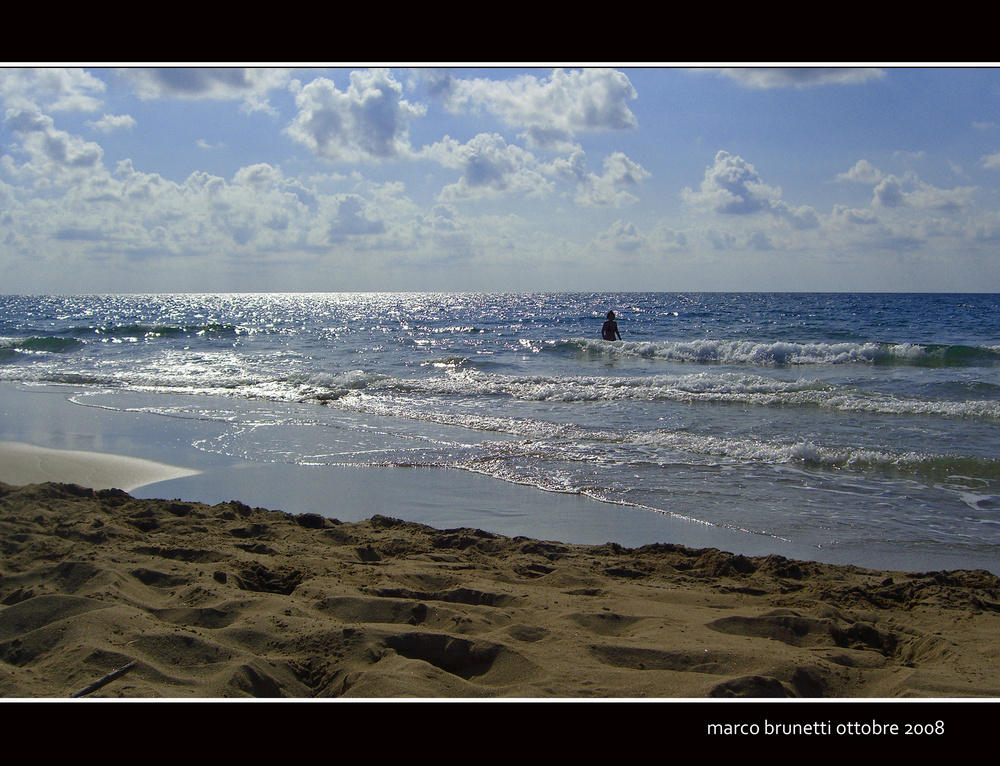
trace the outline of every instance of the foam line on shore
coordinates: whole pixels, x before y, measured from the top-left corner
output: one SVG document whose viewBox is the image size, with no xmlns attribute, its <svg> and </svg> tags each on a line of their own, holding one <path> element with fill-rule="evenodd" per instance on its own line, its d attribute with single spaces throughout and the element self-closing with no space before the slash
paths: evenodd
<svg viewBox="0 0 1000 766">
<path fill-rule="evenodd" d="M 93 489 L 117 488 L 128 491 L 147 484 L 194 475 L 199 471 L 139 458 L 85 451 L 50 449 L 19 442 L 1 441 L 0 446 L 0 481 L 16 485 L 46 482 L 73 483 Z"/>
</svg>

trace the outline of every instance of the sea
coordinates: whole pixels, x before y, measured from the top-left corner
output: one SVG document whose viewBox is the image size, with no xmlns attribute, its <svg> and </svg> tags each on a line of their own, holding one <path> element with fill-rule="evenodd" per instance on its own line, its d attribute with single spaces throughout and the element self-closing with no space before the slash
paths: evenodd
<svg viewBox="0 0 1000 766">
<path fill-rule="evenodd" d="M 497 492 L 514 487 L 524 535 L 538 530 L 530 522 L 567 497 L 603 523 L 609 542 L 686 544 L 716 530 L 733 554 L 776 554 L 825 562 L 915 570 L 1000 568 L 1000 294 L 692 293 L 631 293 L 371 293 L 0 296 L 0 383 L 11 389 L 56 388 L 80 412 L 141 414 L 150 432 L 169 434 L 192 451 L 243 465 L 296 467 L 319 479 L 350 468 L 373 493 L 408 484 L 381 479 L 405 471 L 421 479 L 390 501 L 384 515 L 403 517 L 422 492 L 464 475 Z M 600 329 L 609 309 L 616 313 L 622 341 L 602 341 Z M 336 516 L 337 492 L 323 498 Z M 206 426 L 177 431 L 181 422 Z M 0 422 L 0 440 L 13 436 Z"/>
</svg>

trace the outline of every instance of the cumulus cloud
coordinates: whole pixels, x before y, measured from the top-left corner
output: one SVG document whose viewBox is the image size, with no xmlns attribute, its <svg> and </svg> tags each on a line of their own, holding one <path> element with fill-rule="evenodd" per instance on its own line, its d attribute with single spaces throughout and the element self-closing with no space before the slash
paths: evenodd
<svg viewBox="0 0 1000 766">
<path fill-rule="evenodd" d="M 898 207 L 904 204 L 904 196 L 902 188 L 902 180 L 892 174 L 878 183 L 874 190 L 874 195 L 873 204 L 883 207 L 891 208 Z"/>
<path fill-rule="evenodd" d="M 193 99 L 242 100 L 241 110 L 245 112 L 263 111 L 277 114 L 267 101 L 267 94 L 274 89 L 287 87 L 290 77 L 290 70 L 275 68 L 244 68 L 236 67 L 214 68 L 168 67 L 164 68 L 125 68 L 117 70 L 118 75 L 130 84 L 140 98 L 145 100 L 165 98 Z"/>
<path fill-rule="evenodd" d="M 988 155 L 984 155 L 981 159 L 982 168 L 993 170 L 1000 169 L 1000 152 L 999 152 Z"/>
<path fill-rule="evenodd" d="M 652 175 L 621 152 L 615 152 L 604 160 L 604 171 L 603 175 L 587 174 L 580 176 L 580 184 L 576 198 L 579 204 L 590 207 L 612 206 L 618 207 L 635 202 L 638 198 L 621 187 L 634 187 Z"/>
<path fill-rule="evenodd" d="M 644 240 L 634 223 L 618 220 L 608 229 L 599 235 L 598 241 L 609 244 L 620 252 L 632 252 L 638 250 L 642 245 Z"/>
<path fill-rule="evenodd" d="M 802 88 L 834 84 L 862 84 L 884 77 L 884 71 L 876 68 L 798 67 L 786 67 L 782 68 L 707 68 L 696 70 L 717 73 L 745 86 L 760 89 L 791 87 Z"/>
<path fill-rule="evenodd" d="M 52 118 L 36 110 L 12 108 L 7 110 L 4 124 L 20 141 L 20 149 L 29 159 L 20 166 L 14 166 L 12 158 L 5 156 L 4 161 L 11 173 L 26 179 L 34 179 L 37 184 L 46 186 L 56 183 L 65 183 L 72 177 L 91 172 L 101 167 L 103 151 L 98 144 L 86 141 L 56 128 Z"/>
<path fill-rule="evenodd" d="M 426 113 L 423 106 L 411 104 L 402 98 L 402 87 L 387 69 L 350 72 L 350 86 L 343 92 L 328 78 L 318 78 L 305 86 L 297 85 L 295 89 L 298 114 L 286 130 L 289 136 L 321 156 L 331 160 L 353 162 L 365 160 L 380 160 L 411 155 L 408 130 L 410 122 Z"/>
<path fill-rule="evenodd" d="M 841 222 L 853 225 L 867 226 L 875 224 L 879 221 L 873 211 L 865 209 L 848 208 L 841 205 L 835 205 L 833 211 L 832 219 L 836 222 Z"/>
<path fill-rule="evenodd" d="M 168 67 L 164 68 L 126 68 L 118 70 L 118 74 L 131 84 L 138 96 L 143 99 L 166 98 L 176 98 L 241 100 L 251 95 L 262 95 L 273 89 L 287 85 L 290 73 L 285 69 L 225 67 L 218 68 Z"/>
<path fill-rule="evenodd" d="M 531 146 L 540 147 L 559 147 L 570 141 L 577 132 L 633 129 L 638 123 L 626 103 L 638 97 L 627 76 L 617 70 L 589 68 L 581 71 L 566 71 L 558 68 L 545 80 L 529 74 L 503 81 L 480 78 L 464 80 L 436 74 L 433 79 L 434 91 L 442 97 L 450 111 L 484 110 L 494 114 L 506 125 L 524 130 Z"/>
<path fill-rule="evenodd" d="M 946 210 L 967 207 L 971 202 L 975 187 L 957 187 L 951 190 L 941 189 L 920 181 L 914 173 L 910 172 L 900 176 L 884 173 L 866 160 L 859 160 L 848 172 L 837 175 L 837 179 L 873 185 L 873 206 L 884 209 L 905 209 Z M 858 212 L 842 208 L 837 214 L 862 223 L 857 217 Z M 989 157 L 984 157 L 982 161 L 983 167 L 989 167 Z M 910 153 L 905 158 L 919 157 L 921 153 Z M 995 157 L 1000 168 L 1000 153 Z M 956 172 L 960 172 L 959 168 L 952 166 Z"/>
<path fill-rule="evenodd" d="M 239 169 L 234 176 L 234 183 L 250 187 L 257 191 L 263 191 L 276 186 L 283 180 L 280 170 L 266 163 L 259 163 Z"/>
<path fill-rule="evenodd" d="M 455 231 L 461 229 L 462 227 L 458 219 L 458 212 L 453 206 L 449 205 L 440 204 L 434 206 L 431 211 L 431 215 L 427 221 L 432 228 L 439 231 Z"/>
<path fill-rule="evenodd" d="M 136 124 L 136 120 L 129 115 L 115 115 L 105 114 L 102 119 L 94 121 L 88 121 L 87 125 L 100 132 L 107 134 L 120 129 L 132 129 Z"/>
<path fill-rule="evenodd" d="M 685 189 L 683 196 L 689 204 L 718 213 L 742 215 L 768 211 L 780 196 L 780 189 L 771 187 L 765 184 L 753 166 L 740 157 L 719 150 L 715 158 L 714 164 L 706 169 L 704 178 L 698 190 Z"/>
<path fill-rule="evenodd" d="M 519 147 L 508 144 L 499 134 L 479 134 L 463 145 L 449 137 L 427 149 L 423 155 L 435 160 L 446 167 L 459 169 L 462 173 L 459 181 L 444 188 L 441 194 L 442 199 L 450 200 L 487 197 L 511 194 L 536 195 L 551 192 L 554 186 L 543 174 L 542 167 L 531 153 Z"/>
<path fill-rule="evenodd" d="M 686 232 L 682 230 L 678 230 L 668 226 L 661 224 L 657 226 L 652 235 L 652 243 L 656 249 L 667 252 L 687 250 L 689 243 L 688 236 Z"/>
<path fill-rule="evenodd" d="M 24 109 L 32 108 L 56 111 L 94 111 L 98 109 L 106 86 L 100 79 L 81 69 L 51 67 L 53 68 L 0 68 L 0 99 L 6 104 Z"/>
<path fill-rule="evenodd" d="M 882 173 L 867 160 L 861 159 L 850 170 L 837 176 L 838 180 L 850 181 L 861 183 L 878 183 L 883 177 Z"/>
<path fill-rule="evenodd" d="M 385 224 L 378 214 L 366 200 L 357 194 L 339 195 L 332 201 L 328 222 L 328 241 L 333 242 L 340 241 L 350 236 L 377 234 L 385 232 Z"/>
<path fill-rule="evenodd" d="M 819 225 L 818 216 L 811 207 L 805 206 L 796 208 L 782 201 L 780 188 L 765 184 L 753 166 L 742 158 L 719 150 L 712 166 L 706 169 L 705 177 L 697 191 L 687 188 L 682 192 L 682 196 L 691 206 L 719 214 L 743 216 L 766 213 L 785 220 L 797 228 L 814 228 Z"/>
<path fill-rule="evenodd" d="M 747 251 L 768 252 L 788 249 L 791 242 L 772 229 L 766 229 L 755 226 L 750 226 L 745 228 L 735 229 L 712 227 L 697 232 L 698 239 L 715 251 Z"/>
<path fill-rule="evenodd" d="M 967 207 L 971 202 L 976 187 L 958 187 L 948 190 L 935 187 L 910 176 L 900 178 L 894 175 L 888 175 L 875 186 L 872 205 L 883 208 L 910 208 L 928 210 L 952 210 Z"/>
</svg>

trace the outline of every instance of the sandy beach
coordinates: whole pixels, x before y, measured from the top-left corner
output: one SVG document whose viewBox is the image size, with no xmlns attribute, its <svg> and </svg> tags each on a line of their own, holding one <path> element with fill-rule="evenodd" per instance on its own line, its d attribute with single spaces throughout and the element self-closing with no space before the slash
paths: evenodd
<svg viewBox="0 0 1000 766">
<path fill-rule="evenodd" d="M 84 691 L 89 698 L 459 698 L 463 699 L 986 698 L 999 696 L 1000 578 L 983 571 L 903 573 L 797 561 L 778 556 L 752 557 L 667 544 L 628 548 L 618 545 L 573 545 L 459 528 L 443 530 L 391 518 L 392 509 L 358 522 L 250 507 L 236 500 L 215 504 L 136 498 L 119 489 L 96 489 L 77 483 L 36 482 L 35 450 L 6 444 L 0 505 L 0 695 L 6 698 L 65 698 Z M 128 462 L 126 467 L 158 477 L 164 466 Z M 95 480 L 101 475 L 80 468 L 81 455 L 68 455 L 68 464 Z M 127 672 L 88 692 L 89 685 L 122 668 Z M 96 454 L 89 467 L 108 466 L 110 458 Z M 60 472 L 54 450 L 44 472 Z"/>
</svg>

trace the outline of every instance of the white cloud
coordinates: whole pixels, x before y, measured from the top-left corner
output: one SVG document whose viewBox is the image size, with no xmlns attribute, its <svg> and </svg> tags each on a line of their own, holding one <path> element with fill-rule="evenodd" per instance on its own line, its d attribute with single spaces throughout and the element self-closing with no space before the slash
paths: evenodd
<svg viewBox="0 0 1000 766">
<path fill-rule="evenodd" d="M 340 91 L 332 81 L 326 78 L 319 78 L 304 86 L 296 85 L 296 102 L 299 112 L 286 130 L 287 134 L 319 155 L 331 160 L 353 162 L 365 160 L 380 160 L 411 155 L 408 131 L 410 121 L 423 115 L 426 111 L 423 106 L 412 105 L 402 98 L 402 89 L 389 70 L 351 71 L 350 85 L 346 91 Z"/>
<path fill-rule="evenodd" d="M 35 108 L 57 111 L 94 111 L 98 108 L 106 85 L 84 69 L 53 68 L 0 68 L 0 98 L 5 104 L 18 106 L 25 109 Z"/>
<path fill-rule="evenodd" d="M 682 197 L 694 207 L 720 214 L 743 216 L 766 213 L 784 220 L 799 229 L 815 228 L 820 224 L 815 210 L 808 206 L 794 207 L 782 201 L 780 188 L 765 184 L 753 166 L 740 157 L 719 150 L 712 166 L 706 169 L 705 176 L 697 192 L 687 187 L 682 193 Z"/>
<path fill-rule="evenodd" d="M 259 192 L 275 187 L 281 183 L 282 176 L 279 170 L 266 163 L 259 163 L 239 169 L 234 177 L 234 183 L 250 187 Z"/>
<path fill-rule="evenodd" d="M 884 208 L 909 208 L 927 210 L 953 210 L 968 207 L 976 190 L 975 187 L 958 187 L 948 190 L 938 188 L 920 181 L 909 175 L 903 178 L 892 175 L 888 175 L 877 184 L 874 190 L 873 205 Z"/>
<path fill-rule="evenodd" d="M 324 213 L 326 226 L 326 242 L 340 242 L 351 236 L 382 234 L 387 227 L 378 212 L 367 200 L 357 194 L 337 195 L 337 196 L 328 200 Z"/>
<path fill-rule="evenodd" d="M 744 86 L 760 89 L 791 87 L 802 88 L 834 84 L 861 84 L 884 77 L 884 71 L 876 68 L 796 67 L 781 67 L 777 68 L 706 68 L 694 71 L 716 72 Z"/>
<path fill-rule="evenodd" d="M 999 152 L 988 155 L 984 155 L 981 159 L 982 168 L 993 170 L 1000 169 L 1000 152 Z"/>
<path fill-rule="evenodd" d="M 95 121 L 88 121 L 87 125 L 100 132 L 107 134 L 120 129 L 130 129 L 134 128 L 136 124 L 136 120 L 129 115 L 115 115 L 105 114 L 102 119 Z"/>
<path fill-rule="evenodd" d="M 220 68 L 169 67 L 165 68 L 125 68 L 117 70 L 119 75 L 129 82 L 141 99 L 177 98 L 238 100 L 250 97 L 259 98 L 271 90 L 286 86 L 290 76 L 288 70 L 271 68 L 255 68 L 226 67 Z"/>
<path fill-rule="evenodd" d="M 432 208 L 430 216 L 426 221 L 434 230 L 446 232 L 456 231 L 463 228 L 458 219 L 458 212 L 452 205 L 438 204 Z"/>
<path fill-rule="evenodd" d="M 634 223 L 618 220 L 607 230 L 598 237 L 598 241 L 610 244 L 615 249 L 622 252 L 632 252 L 638 250 L 642 245 L 644 240 Z"/>
<path fill-rule="evenodd" d="M 632 129 L 638 124 L 626 103 L 638 96 L 627 76 L 616 70 L 590 68 L 579 71 L 555 70 L 549 78 L 542 80 L 530 74 L 502 81 L 479 78 L 468 80 L 438 78 L 436 91 L 444 95 L 446 106 L 452 111 L 484 109 L 500 118 L 504 124 L 525 130 L 531 145 L 539 147 L 562 147 L 578 132 Z"/>
<path fill-rule="evenodd" d="M 52 118 L 35 110 L 8 108 L 3 124 L 19 138 L 21 151 L 28 156 L 28 162 L 16 167 L 11 157 L 4 155 L 3 161 L 12 174 L 27 180 L 33 180 L 41 186 L 71 182 L 72 178 L 92 172 L 102 167 L 103 150 L 98 144 L 86 141 L 56 128 Z"/>
<path fill-rule="evenodd" d="M 837 179 L 862 183 L 878 183 L 883 177 L 882 173 L 867 160 L 861 159 L 846 173 L 838 174 Z"/>
<path fill-rule="evenodd" d="M 743 215 L 769 211 L 781 195 L 780 189 L 765 185 L 754 167 L 744 160 L 725 151 L 718 151 L 714 164 L 706 169 L 704 178 L 698 190 L 684 189 L 683 196 L 690 205 L 718 213 Z"/>
<path fill-rule="evenodd" d="M 874 212 L 870 210 L 850 208 L 840 205 L 835 205 L 834 208 L 832 218 L 835 222 L 841 222 L 853 225 L 868 226 L 876 224 L 878 220 Z"/>
<path fill-rule="evenodd" d="M 148 100 L 169 98 L 190 99 L 241 100 L 241 111 L 248 113 L 262 111 L 275 115 L 277 111 L 268 104 L 267 96 L 270 91 L 288 86 L 290 71 L 286 69 L 253 67 L 249 68 L 231 67 L 218 68 L 168 67 L 164 68 L 124 68 L 116 70 L 119 76 L 129 83 L 141 99 Z"/>
<path fill-rule="evenodd" d="M 441 198 L 447 200 L 478 198 L 513 194 L 524 195 L 536 195 L 551 193 L 554 185 L 543 176 L 543 168 L 531 153 L 514 145 L 510 145 L 498 134 L 479 134 L 464 145 L 448 138 L 423 151 L 424 156 L 435 160 L 445 167 L 461 169 L 462 175 L 458 182 L 446 186 L 441 193 Z"/>
<path fill-rule="evenodd" d="M 904 205 L 904 194 L 902 188 L 902 180 L 893 175 L 890 175 L 879 182 L 874 191 L 874 195 L 873 204 L 883 207 L 893 208 Z"/>
<path fill-rule="evenodd" d="M 651 238 L 651 242 L 656 250 L 667 252 L 671 252 L 687 250 L 689 246 L 689 241 L 688 234 L 684 231 L 675 229 L 671 227 L 663 225 L 659 225 L 653 232 Z"/>
<path fill-rule="evenodd" d="M 967 207 L 971 202 L 976 187 L 959 187 L 949 190 L 941 189 L 920 181 L 914 173 L 908 172 L 901 177 L 893 174 L 885 174 L 866 160 L 860 160 L 846 173 L 838 174 L 837 179 L 869 184 L 874 184 L 872 205 L 884 209 L 900 209 L 949 210 Z M 859 211 L 850 211 L 846 208 L 837 205 L 837 214 L 853 221 L 864 222 L 859 216 Z M 906 158 L 920 158 L 923 153 L 897 154 Z M 989 168 L 991 157 L 982 157 L 983 166 Z M 1000 168 L 1000 153 L 994 156 Z M 961 169 L 951 165 L 957 174 Z"/>
<path fill-rule="evenodd" d="M 610 206 L 618 207 L 638 201 L 636 197 L 620 187 L 634 187 L 651 176 L 649 172 L 620 152 L 615 152 L 604 160 L 604 174 L 600 176 L 593 174 L 587 174 L 580 179 L 581 183 L 576 198 L 579 204 L 589 207 Z"/>
</svg>

